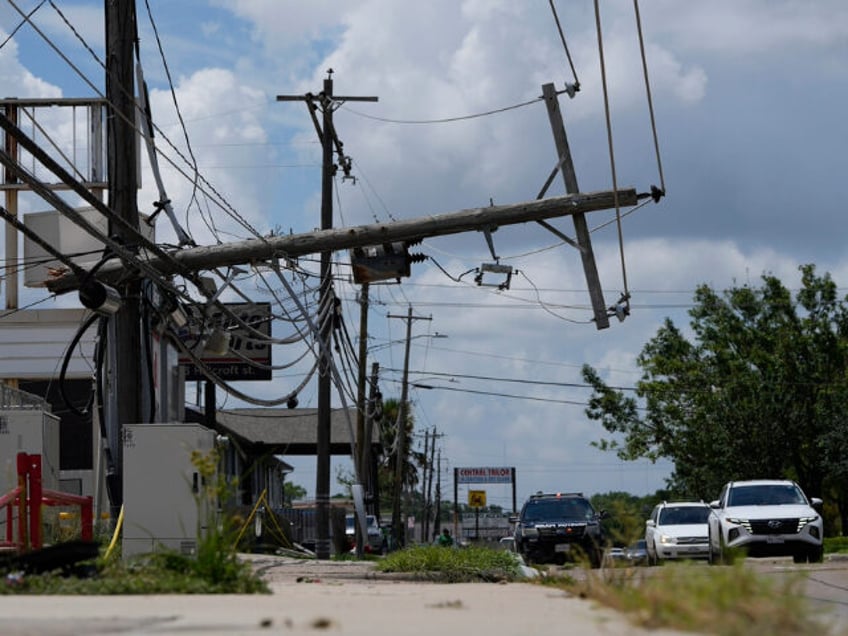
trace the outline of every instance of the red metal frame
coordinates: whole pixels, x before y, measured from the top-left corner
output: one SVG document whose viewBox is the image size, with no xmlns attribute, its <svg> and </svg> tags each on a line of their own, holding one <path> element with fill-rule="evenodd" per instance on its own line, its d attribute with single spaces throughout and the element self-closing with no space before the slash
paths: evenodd
<svg viewBox="0 0 848 636">
<path fill-rule="evenodd" d="M 20 452 L 17 456 L 18 487 L 0 497 L 0 507 L 6 507 L 6 546 L 15 547 L 20 551 L 41 549 L 43 545 L 41 507 L 45 505 L 51 506 L 80 505 L 81 537 L 84 541 L 93 541 L 93 499 L 89 496 L 84 497 L 43 488 L 42 479 L 42 456 Z M 18 510 L 18 540 L 14 541 L 13 530 L 13 510 L 15 506 Z"/>
</svg>

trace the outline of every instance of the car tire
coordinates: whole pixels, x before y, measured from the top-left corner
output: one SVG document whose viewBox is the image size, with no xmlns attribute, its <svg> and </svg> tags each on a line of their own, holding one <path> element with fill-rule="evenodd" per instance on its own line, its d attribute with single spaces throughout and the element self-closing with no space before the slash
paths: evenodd
<svg viewBox="0 0 848 636">
<path fill-rule="evenodd" d="M 647 562 L 649 567 L 657 566 L 658 564 L 658 560 L 656 552 L 652 555 L 649 549 L 647 552 Z"/>
<path fill-rule="evenodd" d="M 735 559 L 731 552 L 729 552 L 725 545 L 722 533 L 719 536 L 719 553 L 718 560 L 720 564 L 725 565 L 733 565 Z"/>
<path fill-rule="evenodd" d="M 721 564 L 721 553 L 716 553 L 713 548 L 713 543 L 711 531 L 708 536 L 708 563 L 711 565 L 717 565 Z"/>
<path fill-rule="evenodd" d="M 792 554 L 792 558 L 794 563 L 798 564 L 802 564 L 807 562 L 809 557 L 808 558 L 808 553 L 805 549 Z"/>
<path fill-rule="evenodd" d="M 818 547 L 811 548 L 809 552 L 809 563 L 823 563 L 823 546 L 816 546 Z"/>
</svg>

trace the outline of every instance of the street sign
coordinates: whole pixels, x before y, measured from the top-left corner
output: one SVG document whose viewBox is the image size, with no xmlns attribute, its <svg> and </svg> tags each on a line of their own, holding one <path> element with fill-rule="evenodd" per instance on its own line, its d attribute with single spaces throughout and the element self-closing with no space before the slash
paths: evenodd
<svg viewBox="0 0 848 636">
<path fill-rule="evenodd" d="M 468 503 L 469 507 L 476 508 L 481 508 L 486 507 L 486 491 L 480 490 L 469 490 L 468 495 Z"/>
<path fill-rule="evenodd" d="M 221 378 L 228 381 L 270 380 L 272 376 L 271 369 L 271 348 L 267 338 L 271 337 L 271 310 L 270 303 L 225 303 L 226 307 L 244 323 L 264 335 L 264 340 L 220 310 L 212 311 L 204 323 L 204 305 L 193 305 L 188 307 L 188 323 L 181 331 L 182 340 L 189 348 L 193 348 L 204 336 L 208 336 L 214 329 L 222 329 L 230 334 L 229 348 L 225 354 L 215 354 L 204 351 L 200 356 L 201 360 Z M 187 355 L 181 355 L 178 362 L 186 368 L 185 380 L 189 381 L 206 379 L 199 369 Z"/>
</svg>

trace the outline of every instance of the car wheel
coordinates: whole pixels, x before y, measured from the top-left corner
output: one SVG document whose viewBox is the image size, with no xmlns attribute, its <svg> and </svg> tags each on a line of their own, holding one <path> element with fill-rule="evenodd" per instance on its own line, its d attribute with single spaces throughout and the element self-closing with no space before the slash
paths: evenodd
<svg viewBox="0 0 848 636">
<path fill-rule="evenodd" d="M 719 544 L 718 563 L 725 565 L 733 565 L 734 561 L 734 557 L 730 551 L 727 548 L 724 542 L 723 536 L 720 531 L 719 538 Z"/>
<path fill-rule="evenodd" d="M 650 567 L 658 565 L 658 560 L 656 552 L 655 551 L 653 555 L 648 549 L 647 552 L 647 562 Z"/>
<path fill-rule="evenodd" d="M 793 553 L 792 558 L 793 558 L 793 562 L 797 564 L 806 563 L 808 559 L 808 554 L 806 550 Z"/>
<path fill-rule="evenodd" d="M 809 563 L 823 563 L 823 546 L 819 546 L 810 549 L 809 556 Z"/>
</svg>

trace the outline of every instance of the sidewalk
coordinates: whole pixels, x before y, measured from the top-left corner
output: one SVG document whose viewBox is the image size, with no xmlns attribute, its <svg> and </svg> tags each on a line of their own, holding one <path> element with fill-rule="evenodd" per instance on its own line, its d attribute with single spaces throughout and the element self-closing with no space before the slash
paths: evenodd
<svg viewBox="0 0 848 636">
<path fill-rule="evenodd" d="M 269 634 L 312 634 L 323 632 L 352 636 L 375 636 L 388 633 L 398 636 L 444 633 L 485 633 L 489 636 L 521 636 L 545 633 L 621 636 L 635 634 L 668 635 L 680 632 L 635 629 L 619 614 L 584 600 L 567 597 L 563 592 L 527 583 L 503 583 L 440 584 L 408 581 L 390 574 L 375 573 L 369 562 L 308 561 L 263 555 L 246 555 L 269 582 L 272 595 L 219 595 L 71 597 L 0 596 L 0 632 L 6 636 L 153 635 L 219 634 L 238 635 Z"/>
</svg>

